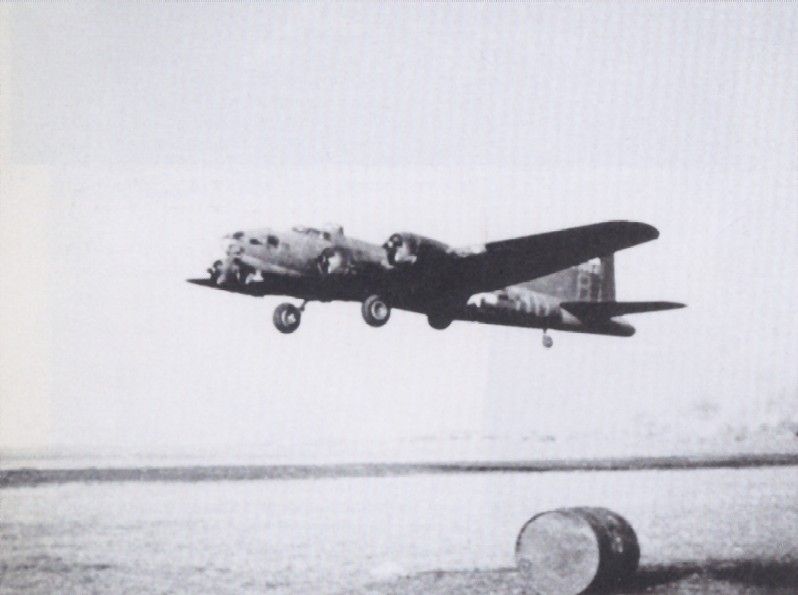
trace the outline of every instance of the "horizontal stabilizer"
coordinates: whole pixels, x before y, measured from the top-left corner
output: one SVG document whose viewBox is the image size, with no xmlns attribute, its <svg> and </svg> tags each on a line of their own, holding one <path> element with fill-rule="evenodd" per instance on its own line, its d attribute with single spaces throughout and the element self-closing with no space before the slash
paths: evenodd
<svg viewBox="0 0 798 595">
<path fill-rule="evenodd" d="M 686 307 L 681 303 L 660 301 L 644 302 L 618 302 L 614 301 L 600 302 L 588 302 L 579 301 L 575 302 L 561 302 L 560 307 L 583 321 L 601 321 L 627 314 L 640 313 L 676 309 Z"/>
</svg>

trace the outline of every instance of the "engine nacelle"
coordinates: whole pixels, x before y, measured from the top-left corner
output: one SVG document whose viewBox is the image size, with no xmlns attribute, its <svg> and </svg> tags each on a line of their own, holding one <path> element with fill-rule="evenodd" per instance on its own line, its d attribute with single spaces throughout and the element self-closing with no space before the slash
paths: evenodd
<svg viewBox="0 0 798 595">
<path fill-rule="evenodd" d="M 422 236 L 410 233 L 393 233 L 383 246 L 388 264 L 393 267 L 419 266 L 442 260 L 450 256 L 451 250 L 447 244 Z"/>
<path fill-rule="evenodd" d="M 340 275 L 350 272 L 350 255 L 340 248 L 327 247 L 322 251 L 317 260 L 317 266 L 319 271 L 322 276 L 333 275 Z"/>
</svg>

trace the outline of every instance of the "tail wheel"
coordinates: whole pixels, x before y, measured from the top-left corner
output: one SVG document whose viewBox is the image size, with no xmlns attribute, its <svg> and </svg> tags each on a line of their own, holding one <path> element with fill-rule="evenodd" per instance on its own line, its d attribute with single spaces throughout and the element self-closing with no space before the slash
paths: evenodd
<svg viewBox="0 0 798 595">
<path fill-rule="evenodd" d="M 427 317 L 429 325 L 434 329 L 439 330 L 443 330 L 449 327 L 452 323 L 452 319 L 445 316 L 440 315 L 436 314 L 428 314 L 428 317 Z"/>
<path fill-rule="evenodd" d="M 273 315 L 273 321 L 275 326 L 280 333 L 288 334 L 293 332 L 299 327 L 301 320 L 301 312 L 299 308 L 289 303 L 284 303 L 277 306 Z"/>
<path fill-rule="evenodd" d="M 363 302 L 361 311 L 364 319 L 367 324 L 373 327 L 380 327 L 387 323 L 390 317 L 391 310 L 389 305 L 378 295 L 371 295 Z"/>
<path fill-rule="evenodd" d="M 549 335 L 544 333 L 542 339 L 542 344 L 544 348 L 551 348 L 553 345 L 553 338 Z"/>
</svg>

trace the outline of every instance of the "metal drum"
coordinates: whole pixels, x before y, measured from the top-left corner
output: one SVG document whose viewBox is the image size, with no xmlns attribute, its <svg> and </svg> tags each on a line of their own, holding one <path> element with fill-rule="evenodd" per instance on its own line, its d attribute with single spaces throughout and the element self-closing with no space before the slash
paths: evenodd
<svg viewBox="0 0 798 595">
<path fill-rule="evenodd" d="M 517 565 L 530 591 L 542 595 L 576 595 L 590 589 L 603 590 L 621 583 L 628 579 L 637 569 L 640 553 L 637 537 L 628 522 L 619 515 L 605 508 L 579 507 L 559 509 L 539 514 L 531 518 L 522 528 L 517 538 L 515 554 Z"/>
</svg>

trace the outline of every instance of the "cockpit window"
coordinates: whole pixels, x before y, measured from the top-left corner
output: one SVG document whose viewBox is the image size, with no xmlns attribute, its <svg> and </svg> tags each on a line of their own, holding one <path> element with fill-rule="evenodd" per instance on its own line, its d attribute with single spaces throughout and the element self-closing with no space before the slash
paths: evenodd
<svg viewBox="0 0 798 595">
<path fill-rule="evenodd" d="M 317 229 L 313 228 L 297 226 L 293 228 L 293 232 L 304 234 L 309 236 L 320 237 L 328 241 L 332 238 L 329 232 L 323 232 Z"/>
<path fill-rule="evenodd" d="M 262 245 L 262 243 L 259 239 L 255 238 L 251 238 L 249 241 L 250 244 L 255 245 Z"/>
<path fill-rule="evenodd" d="M 279 242 L 277 237 L 273 235 L 269 235 L 267 238 L 267 242 L 269 246 L 276 247 L 278 246 Z"/>
<path fill-rule="evenodd" d="M 233 239 L 238 240 L 242 239 L 244 235 L 244 232 L 242 231 L 237 231 L 232 235 Z"/>
</svg>

